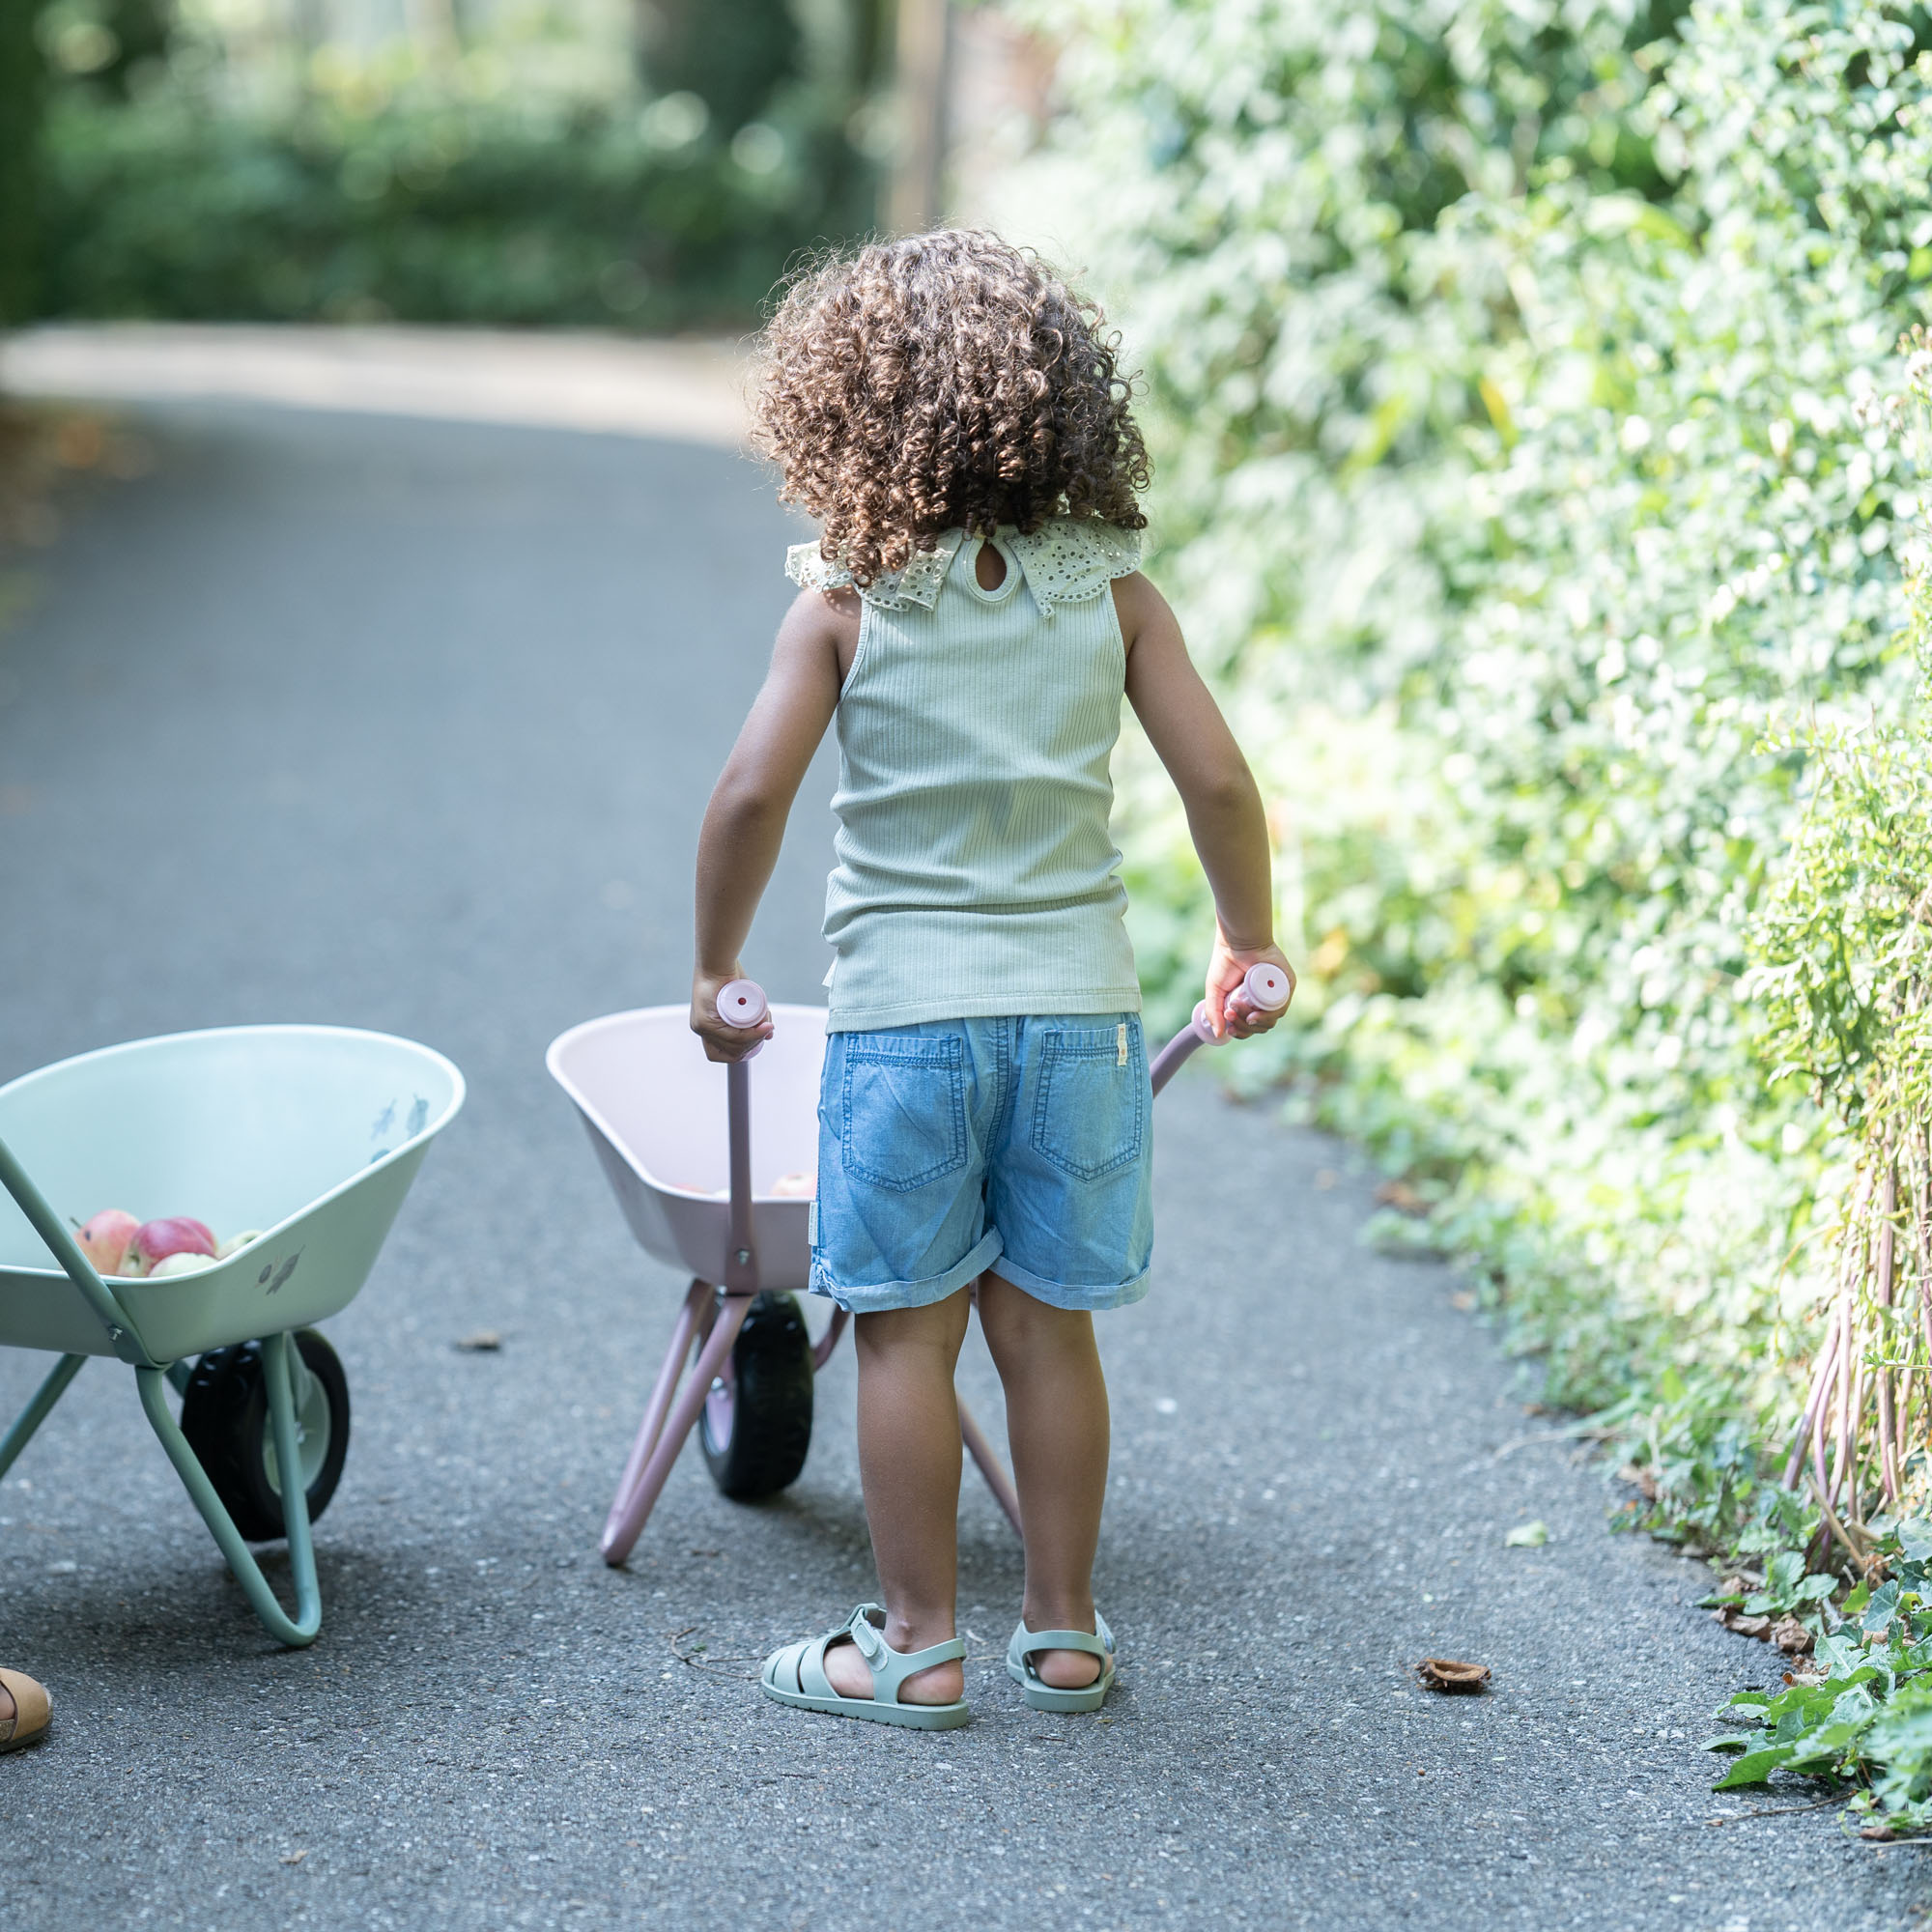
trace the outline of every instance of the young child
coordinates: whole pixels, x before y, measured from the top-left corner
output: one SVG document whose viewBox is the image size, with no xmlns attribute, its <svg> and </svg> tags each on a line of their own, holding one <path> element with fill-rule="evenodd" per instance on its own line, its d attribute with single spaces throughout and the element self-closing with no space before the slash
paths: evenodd
<svg viewBox="0 0 1932 1932">
<path fill-rule="evenodd" d="M 973 1297 L 1004 1388 L 1025 1545 L 1025 1595 L 1008 1663 L 1029 1705 L 1053 1712 L 1097 1709 L 1114 1681 L 1114 1643 L 1090 1593 L 1109 1462 L 1109 1414 L 1091 1317 L 1145 1295 L 1151 1251 L 1151 1086 L 1110 820 L 1110 763 L 1123 693 L 1179 789 L 1219 913 L 1206 990 L 1216 1033 L 1248 1036 L 1274 1023 L 1231 998 L 1253 963 L 1288 964 L 1272 942 L 1270 864 L 1262 802 L 1245 761 L 1188 657 L 1173 612 L 1137 568 L 1147 458 L 1100 316 L 1035 258 L 982 232 L 942 231 L 867 246 L 801 277 L 771 323 L 757 414 L 787 499 L 822 522 L 822 541 L 791 550 L 787 571 L 802 589 L 780 629 L 770 671 L 710 800 L 698 846 L 693 1025 L 713 1061 L 738 1060 L 771 1030 L 731 1028 L 718 1017 L 807 764 L 835 716 L 841 757 L 825 931 L 833 947 L 813 1239 L 812 1287 L 855 1313 L 862 1483 L 885 1604 L 767 1660 L 762 1686 L 781 1703 L 931 1729 L 965 1723 L 963 1647 L 953 1633 L 961 1441 L 952 1378 Z"/>
</svg>

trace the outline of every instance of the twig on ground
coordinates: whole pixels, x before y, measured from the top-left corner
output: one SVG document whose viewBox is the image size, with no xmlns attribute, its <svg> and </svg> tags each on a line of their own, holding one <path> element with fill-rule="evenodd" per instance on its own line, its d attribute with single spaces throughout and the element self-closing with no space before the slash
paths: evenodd
<svg viewBox="0 0 1932 1932">
<path fill-rule="evenodd" d="M 683 1639 L 696 1633 L 702 1626 L 691 1626 L 668 1634 L 667 1641 L 672 1655 L 687 1667 L 743 1681 L 754 1681 L 758 1673 L 726 1666 L 762 1663 L 762 1659 L 753 1655 L 728 1655 L 715 1658 L 699 1656 L 681 1647 Z"/>
<path fill-rule="evenodd" d="M 1771 1807 L 1758 1807 L 1734 1813 L 1721 1814 L 1702 1821 L 1708 1827 L 1716 1827 L 1755 1818 L 1804 1813 L 1845 1803 L 1843 1793 L 1804 1804 Z"/>
<path fill-rule="evenodd" d="M 1599 1441 L 1606 1439 L 1611 1432 L 1601 1429 L 1577 1425 L 1563 1429 L 1521 1436 L 1506 1442 L 1493 1452 L 1492 1460 L 1500 1461 L 1523 1447 L 1561 1442 Z"/>
</svg>

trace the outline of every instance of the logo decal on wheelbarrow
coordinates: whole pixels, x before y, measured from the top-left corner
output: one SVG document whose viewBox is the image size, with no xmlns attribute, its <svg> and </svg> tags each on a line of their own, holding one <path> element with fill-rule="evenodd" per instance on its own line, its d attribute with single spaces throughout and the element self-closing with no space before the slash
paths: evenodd
<svg viewBox="0 0 1932 1932">
<path fill-rule="evenodd" d="M 268 1293 L 272 1296 L 284 1286 L 294 1273 L 299 1262 L 302 1250 L 288 1258 L 277 1267 L 273 1261 L 265 1264 L 258 1277 L 258 1286 L 266 1285 Z"/>
</svg>

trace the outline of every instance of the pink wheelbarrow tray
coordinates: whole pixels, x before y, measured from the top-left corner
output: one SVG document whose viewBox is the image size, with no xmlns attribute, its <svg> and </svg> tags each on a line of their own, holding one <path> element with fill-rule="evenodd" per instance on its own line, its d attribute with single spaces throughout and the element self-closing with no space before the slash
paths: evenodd
<svg viewBox="0 0 1932 1932">
<path fill-rule="evenodd" d="M 771 1006 L 752 981 L 736 981 L 720 996 L 721 1010 L 734 1025 L 755 1024 L 769 1012 L 775 1035 L 753 1059 L 725 1067 L 707 1061 L 683 1005 L 639 1009 L 588 1021 L 559 1036 L 547 1052 L 547 1067 L 578 1109 L 631 1231 L 644 1251 L 692 1278 L 604 1528 L 600 1549 L 611 1566 L 624 1564 L 694 1427 L 715 1482 L 724 1494 L 744 1501 L 781 1491 L 802 1471 L 811 1434 L 813 1375 L 829 1358 L 849 1318 L 838 1308 L 814 1345 L 796 1295 L 810 1289 L 810 1189 L 817 1156 L 817 1098 L 827 1013 L 820 1007 Z M 986 1436 L 962 1402 L 959 1411 L 963 1444 L 1017 1532 L 1021 1519 L 1012 1482 Z M 1191 1052 L 1215 1038 L 1200 1007 L 1193 1019 L 1154 1059 L 1150 1077 L 1157 1094 Z M 1272 968 L 1259 967 L 1242 991 L 1249 1006 L 1274 1011 L 1288 1002 L 1288 980 Z M 773 1191 L 772 1180 L 794 1182 L 800 1191 Z"/>
</svg>

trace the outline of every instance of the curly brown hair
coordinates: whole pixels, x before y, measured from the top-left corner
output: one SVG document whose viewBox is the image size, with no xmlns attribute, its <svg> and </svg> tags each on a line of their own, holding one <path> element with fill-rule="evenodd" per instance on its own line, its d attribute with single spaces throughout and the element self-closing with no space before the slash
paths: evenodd
<svg viewBox="0 0 1932 1932">
<path fill-rule="evenodd" d="M 1132 383 L 1118 372 L 1119 345 L 1095 304 L 1075 295 L 1037 256 L 980 230 L 943 229 L 809 263 L 790 282 L 764 334 L 754 407 L 758 444 L 782 469 L 781 497 L 822 522 L 821 554 L 867 585 L 955 526 L 983 538 L 1004 525 L 1031 532 L 1056 514 L 1094 518 L 1132 530 L 1146 526 L 1137 495 L 1149 485 L 1149 456 L 1130 409 Z"/>
</svg>

